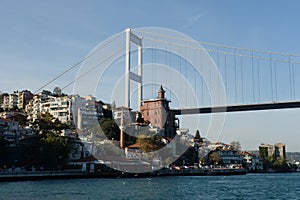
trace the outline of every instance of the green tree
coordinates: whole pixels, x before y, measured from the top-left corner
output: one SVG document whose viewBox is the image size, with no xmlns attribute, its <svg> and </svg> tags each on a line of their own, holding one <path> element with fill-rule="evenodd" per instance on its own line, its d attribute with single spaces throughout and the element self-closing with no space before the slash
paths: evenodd
<svg viewBox="0 0 300 200">
<path fill-rule="evenodd" d="M 103 132 L 106 136 L 107 138 L 111 140 L 113 137 L 116 140 L 120 140 L 120 130 L 118 126 L 114 120 L 109 118 L 104 118 L 100 120 L 100 126 Z"/>
<path fill-rule="evenodd" d="M 50 133 L 54 133 L 59 134 L 61 131 L 62 130 L 70 128 L 67 124 L 61 122 L 57 119 L 54 118 L 50 113 L 46 112 L 47 113 L 39 113 L 37 118 L 32 124 L 35 130 L 41 133 L 45 134 Z"/>
<path fill-rule="evenodd" d="M 152 146 L 153 148 L 154 144 L 150 137 L 144 136 L 146 135 L 142 135 L 138 137 L 137 136 L 136 143 L 140 145 L 140 149 L 144 152 L 149 152 Z"/>
<path fill-rule="evenodd" d="M 233 141 L 229 144 L 235 149 L 233 150 L 240 151 L 241 149 L 241 145 L 239 141 Z"/>
<path fill-rule="evenodd" d="M 202 165 L 206 165 L 207 164 L 206 159 L 206 157 L 202 157 L 199 159 L 199 163 Z"/>
<path fill-rule="evenodd" d="M 47 134 L 43 136 L 40 140 L 40 160 L 41 162 L 46 168 L 51 169 L 58 169 L 62 168 L 63 164 L 67 161 L 69 152 L 70 152 L 70 142 L 69 138 L 65 137 L 62 137 L 55 134 L 47 133 Z"/>
<path fill-rule="evenodd" d="M 286 164 L 286 160 L 284 158 L 278 157 L 280 158 L 275 159 L 273 163 L 273 167 L 277 167 L 284 166 Z"/>
<path fill-rule="evenodd" d="M 198 163 L 199 161 L 198 156 L 198 152 L 194 147 L 190 147 L 183 145 L 182 146 L 184 149 L 185 147 L 185 152 L 173 163 L 176 165 L 194 165 L 194 163 Z M 182 148 L 181 150 L 183 150 Z"/>
<path fill-rule="evenodd" d="M 201 137 L 199 129 L 198 131 L 197 129 L 194 139 L 199 142 L 203 142 L 203 138 Z"/>
<path fill-rule="evenodd" d="M 199 130 L 197 130 L 195 135 L 194 139 L 199 139 L 197 140 L 201 139 L 200 133 Z"/>
<path fill-rule="evenodd" d="M 215 151 L 213 151 L 209 156 L 209 161 L 214 164 L 217 165 L 222 163 L 222 159 L 219 154 Z"/>
<path fill-rule="evenodd" d="M 157 150 L 163 147 L 164 146 L 160 141 L 158 136 L 154 135 L 154 136 L 141 135 L 136 138 L 136 143 L 140 145 L 142 151 L 144 152 L 148 152 Z"/>
<path fill-rule="evenodd" d="M 266 147 L 259 146 L 259 154 L 262 159 L 267 159 L 268 155 L 268 148 Z"/>
</svg>

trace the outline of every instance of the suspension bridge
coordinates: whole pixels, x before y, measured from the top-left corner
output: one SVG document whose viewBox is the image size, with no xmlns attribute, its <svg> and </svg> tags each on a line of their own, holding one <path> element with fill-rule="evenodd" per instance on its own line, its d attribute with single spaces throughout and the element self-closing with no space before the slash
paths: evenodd
<svg viewBox="0 0 300 200">
<path fill-rule="evenodd" d="M 288 53 L 257 50 L 196 41 L 179 33 L 164 31 L 157 32 L 140 29 L 126 29 L 126 30 L 110 38 L 93 50 L 89 55 L 70 67 L 38 89 L 35 93 L 48 86 L 69 72 L 81 66 L 87 67 L 81 68 L 76 78 L 67 83 L 62 89 L 69 87 L 85 79 L 90 82 L 93 77 L 108 76 L 109 80 L 100 90 L 114 91 L 114 88 L 121 88 L 120 96 L 120 103 L 129 108 L 134 105 L 138 110 L 144 99 L 152 99 L 158 85 L 163 84 L 169 94 L 168 99 L 174 103 L 174 111 L 176 115 L 197 114 L 267 110 L 274 109 L 291 109 L 300 107 L 300 65 L 300 55 Z M 138 100 L 134 103 L 135 95 Z M 77 85 L 84 85 L 83 82 Z"/>
</svg>

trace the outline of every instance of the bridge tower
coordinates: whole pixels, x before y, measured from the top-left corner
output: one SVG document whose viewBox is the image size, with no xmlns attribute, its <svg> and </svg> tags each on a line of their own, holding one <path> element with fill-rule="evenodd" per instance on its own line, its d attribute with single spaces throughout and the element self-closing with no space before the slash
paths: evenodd
<svg viewBox="0 0 300 200">
<path fill-rule="evenodd" d="M 139 108 L 142 104 L 143 95 L 142 82 L 142 38 L 137 36 L 136 35 L 132 33 L 130 28 L 125 29 L 126 35 L 126 44 L 125 65 L 125 106 L 129 108 L 130 108 L 130 80 L 132 80 L 138 82 L 138 106 Z M 138 74 L 136 74 L 130 71 L 131 67 L 130 56 L 131 58 L 131 42 L 138 46 Z"/>
<path fill-rule="evenodd" d="M 125 125 L 124 121 L 125 115 L 126 113 L 131 112 L 130 103 L 130 81 L 132 80 L 136 82 L 138 82 L 138 110 L 142 104 L 143 95 L 142 82 L 142 38 L 132 33 L 130 28 L 125 29 L 126 37 L 126 42 L 125 63 L 125 107 L 121 107 L 121 112 L 122 114 L 120 122 L 120 148 L 124 148 L 124 133 Z M 131 43 L 137 45 L 138 49 L 138 74 L 131 72 Z"/>
</svg>

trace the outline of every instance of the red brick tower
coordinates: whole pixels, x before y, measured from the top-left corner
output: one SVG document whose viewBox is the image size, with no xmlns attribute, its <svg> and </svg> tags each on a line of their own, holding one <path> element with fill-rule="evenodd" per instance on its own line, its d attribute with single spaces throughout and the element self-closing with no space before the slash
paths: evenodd
<svg viewBox="0 0 300 200">
<path fill-rule="evenodd" d="M 157 97 L 156 99 L 146 100 L 142 101 L 145 103 L 140 107 L 140 110 L 142 114 L 145 121 L 149 121 L 153 127 L 154 126 L 155 126 L 160 128 L 164 130 L 164 132 L 165 136 L 170 137 L 174 137 L 176 133 L 176 130 L 178 127 L 177 123 L 175 123 L 176 118 L 175 117 L 174 113 L 170 110 L 169 103 L 170 101 L 165 98 L 165 91 L 162 86 L 160 86 Z"/>
</svg>

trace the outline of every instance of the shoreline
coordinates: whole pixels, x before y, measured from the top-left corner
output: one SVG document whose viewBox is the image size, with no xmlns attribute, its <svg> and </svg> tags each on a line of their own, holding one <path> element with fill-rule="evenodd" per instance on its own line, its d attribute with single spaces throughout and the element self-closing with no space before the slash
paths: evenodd
<svg viewBox="0 0 300 200">
<path fill-rule="evenodd" d="M 0 182 L 25 181 L 45 180 L 58 179 L 70 179 L 93 178 L 134 178 L 155 177 L 178 176 L 218 176 L 241 175 L 246 175 L 246 169 L 212 169 L 208 170 L 198 169 L 184 169 L 182 170 L 161 170 L 145 173 L 132 173 L 117 171 L 110 172 L 90 173 L 78 171 L 68 172 L 64 171 L 46 172 L 10 172 L 0 173 Z"/>
<path fill-rule="evenodd" d="M 163 169 L 151 172 L 143 173 L 132 173 L 117 171 L 105 172 L 93 173 L 78 171 L 39 171 L 31 172 L 33 171 L 23 172 L 8 172 L 0 173 L 0 182 L 28 181 L 46 180 L 61 179 L 71 179 L 94 178 L 145 178 L 156 177 L 179 176 L 229 176 L 236 175 L 257 174 L 261 174 L 266 173 L 264 174 L 277 173 L 287 173 L 300 172 L 298 171 L 275 171 L 247 172 L 244 168 L 236 169 L 219 169 L 189 169 L 175 170 Z"/>
</svg>

